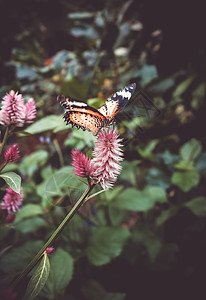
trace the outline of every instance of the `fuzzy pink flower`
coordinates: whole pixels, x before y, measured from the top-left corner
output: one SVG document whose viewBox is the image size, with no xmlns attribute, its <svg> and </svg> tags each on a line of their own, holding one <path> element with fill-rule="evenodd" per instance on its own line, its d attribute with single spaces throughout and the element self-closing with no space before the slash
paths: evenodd
<svg viewBox="0 0 206 300">
<path fill-rule="evenodd" d="M 77 176 L 84 177 L 90 178 L 93 173 L 93 164 L 89 158 L 84 154 L 78 150 L 77 149 L 73 149 L 72 152 L 72 160 L 73 160 L 72 164 L 74 168 L 74 172 Z"/>
<path fill-rule="evenodd" d="M 22 127 L 24 124 L 24 115 L 25 117 L 24 108 L 24 101 L 22 95 L 14 92 L 15 91 L 10 91 L 10 93 L 6 95 L 3 99 L 2 103 L 2 107 L 0 113 L 0 124 L 5 125 L 3 126 L 8 126 L 12 124 L 18 126 L 18 127 Z"/>
<path fill-rule="evenodd" d="M 22 203 L 23 197 L 23 192 L 21 187 L 20 195 L 19 193 L 14 192 L 9 186 L 6 191 L 6 193 L 1 204 L 1 208 L 8 211 L 8 213 L 13 212 L 17 212 L 19 210 Z"/>
<path fill-rule="evenodd" d="M 12 145 L 4 154 L 5 160 L 8 162 L 16 162 L 20 156 L 19 153 L 18 145 L 16 144 Z"/>
<path fill-rule="evenodd" d="M 33 123 L 33 119 L 36 117 L 36 108 L 35 103 L 33 98 L 30 98 L 27 102 L 24 107 L 25 117 L 25 123 Z"/>
<path fill-rule="evenodd" d="M 121 140 L 118 138 L 118 134 L 117 130 L 105 129 L 98 135 L 98 140 L 94 149 L 94 159 L 91 161 L 94 163 L 95 169 L 93 173 L 93 177 L 105 190 L 111 188 L 117 179 L 117 177 L 121 170 L 120 161 L 124 160 L 123 159 L 122 148 L 121 150 L 122 145 L 120 144 Z"/>
</svg>

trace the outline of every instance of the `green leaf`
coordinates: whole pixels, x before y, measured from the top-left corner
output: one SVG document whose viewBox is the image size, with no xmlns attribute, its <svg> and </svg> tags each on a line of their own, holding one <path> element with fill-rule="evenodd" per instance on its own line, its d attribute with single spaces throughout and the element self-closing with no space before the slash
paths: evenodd
<svg viewBox="0 0 206 300">
<path fill-rule="evenodd" d="M 39 150 L 25 157 L 24 158 L 21 163 L 20 166 L 20 171 L 24 174 L 31 176 L 39 169 L 39 167 L 44 165 L 48 159 L 48 157 L 49 155 L 47 151 L 43 150 Z"/>
<path fill-rule="evenodd" d="M 25 294 L 24 299 L 32 300 L 33 299 L 38 295 L 44 286 L 48 278 L 50 270 L 50 265 L 48 256 L 45 252 L 44 254 L 39 265 L 35 271 L 33 275 L 28 284 L 27 289 Z"/>
<path fill-rule="evenodd" d="M 91 280 L 87 282 L 87 284 L 82 287 L 82 291 L 85 297 L 89 300 L 124 300 L 126 296 L 126 294 L 122 293 L 113 293 L 105 291 L 103 287 L 96 281 L 92 280 Z"/>
<path fill-rule="evenodd" d="M 62 293 L 69 283 L 71 281 L 73 273 L 73 259 L 70 255 L 70 254 L 63 250 L 64 249 L 58 248 L 52 255 L 50 261 L 50 272 L 49 277 L 43 289 L 41 294 L 48 297 L 50 299 L 54 299 L 54 298 L 58 299 L 58 295 Z"/>
<path fill-rule="evenodd" d="M 197 140 L 193 138 L 183 145 L 180 149 L 180 154 L 183 160 L 189 162 L 192 160 L 196 159 L 200 154 L 202 150 L 202 146 L 200 142 Z"/>
<path fill-rule="evenodd" d="M 57 131 L 63 130 L 67 129 L 66 124 L 65 125 L 63 118 L 62 120 L 62 115 L 49 115 L 37 121 L 28 127 L 27 126 L 26 132 L 30 134 L 35 134 L 40 133 L 51 130 Z"/>
<path fill-rule="evenodd" d="M 96 266 L 100 266 L 108 263 L 114 258 L 115 258 L 120 255 L 126 242 L 130 235 L 130 233 L 126 230 L 122 228 L 116 227 L 108 227 L 104 226 L 106 227 L 101 227 L 96 229 L 90 239 L 89 242 L 86 252 L 88 258 L 91 263 Z"/>
<path fill-rule="evenodd" d="M 138 146 L 137 149 L 137 150 L 142 157 L 144 158 L 148 158 L 148 159 L 152 157 L 152 153 L 159 141 L 160 140 L 154 139 L 156 140 L 153 140 L 143 149 Z"/>
<path fill-rule="evenodd" d="M 159 226 L 163 225 L 166 221 L 172 217 L 177 213 L 177 209 L 176 208 L 172 208 L 161 212 L 161 214 L 157 217 L 156 222 L 157 226 Z"/>
<path fill-rule="evenodd" d="M 52 203 L 52 197 L 62 197 L 66 195 L 72 200 L 71 201 L 79 200 L 78 199 L 82 194 L 85 189 L 85 184 L 78 180 L 78 177 L 74 175 L 72 166 L 67 166 L 69 167 L 64 167 L 55 172 L 51 177 L 47 180 L 42 188 L 43 192 L 43 205 L 46 206 Z"/>
<path fill-rule="evenodd" d="M 188 161 L 182 160 L 181 161 L 176 164 L 175 163 L 175 168 L 178 169 L 187 171 L 188 170 L 194 170 L 194 161 L 190 160 L 192 161 Z"/>
<path fill-rule="evenodd" d="M 16 219 L 14 223 L 15 229 L 19 230 L 21 233 L 26 234 L 33 232 L 35 232 L 39 229 L 44 227 L 48 227 L 48 223 L 43 219 L 39 217 L 32 217 L 25 220 L 24 219 L 18 222 L 16 222 Z"/>
<path fill-rule="evenodd" d="M 10 252 L 6 254 L 1 258 L 0 267 L 4 272 L 22 271 L 28 264 L 41 248 L 43 246 L 43 242 L 38 240 L 34 241 L 31 240 L 19 247 L 13 248 Z"/>
<path fill-rule="evenodd" d="M 194 171 L 176 172 L 173 173 L 171 180 L 171 182 L 179 187 L 182 191 L 187 192 L 191 190 L 194 187 L 198 185 L 200 178 L 200 177 L 199 173 L 195 170 Z"/>
<path fill-rule="evenodd" d="M 30 217 L 37 215 L 39 215 L 43 214 L 43 210 L 41 206 L 37 204 L 28 204 L 24 205 L 18 213 L 16 217 L 15 222 L 16 222 L 22 219 Z"/>
<path fill-rule="evenodd" d="M 206 216 L 206 197 L 197 197 L 183 205 L 185 206 L 192 211 L 195 215 L 200 216 Z"/>
<path fill-rule="evenodd" d="M 113 205 L 119 208 L 136 211 L 147 211 L 153 208 L 155 204 L 159 202 L 159 203 L 166 202 L 167 200 L 166 194 L 164 190 L 160 187 L 154 186 L 147 186 L 144 190 L 140 191 L 133 188 L 129 188 L 122 192 L 118 199 L 113 202 Z"/>
<path fill-rule="evenodd" d="M 10 187 L 13 191 L 19 194 L 20 194 L 21 181 L 21 177 L 15 173 L 13 172 L 6 172 L 8 173 L 4 173 L 0 175 L 0 177 L 4 179 L 5 181 Z"/>
<path fill-rule="evenodd" d="M 177 98 L 181 96 L 188 88 L 192 82 L 195 78 L 197 76 L 192 75 L 194 76 L 191 76 L 180 83 L 174 91 L 172 95 L 173 98 Z"/>
</svg>

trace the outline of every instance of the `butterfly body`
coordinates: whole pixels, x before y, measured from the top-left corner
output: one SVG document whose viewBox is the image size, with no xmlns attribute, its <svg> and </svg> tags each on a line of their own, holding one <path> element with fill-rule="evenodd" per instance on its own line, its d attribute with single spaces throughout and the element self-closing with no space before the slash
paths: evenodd
<svg viewBox="0 0 206 300">
<path fill-rule="evenodd" d="M 114 94 L 106 100 L 105 104 L 98 109 L 92 107 L 83 102 L 69 98 L 60 95 L 57 99 L 61 105 L 65 108 L 64 118 L 66 123 L 76 127 L 79 129 L 88 130 L 92 131 L 94 135 L 97 135 L 101 128 L 107 126 L 112 122 L 114 117 L 127 103 L 131 97 L 136 87 L 135 83 L 122 89 Z"/>
</svg>

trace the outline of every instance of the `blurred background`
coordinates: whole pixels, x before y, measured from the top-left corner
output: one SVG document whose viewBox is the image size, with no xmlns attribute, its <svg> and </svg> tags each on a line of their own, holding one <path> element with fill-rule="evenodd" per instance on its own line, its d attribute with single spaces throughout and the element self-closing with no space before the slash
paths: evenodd
<svg viewBox="0 0 206 300">
<path fill-rule="evenodd" d="M 0 263 L 1 281 L 5 284 L 21 271 L 61 221 L 85 188 L 73 177 L 71 163 L 71 152 L 74 147 L 91 155 L 94 141 L 91 133 L 65 127 L 62 121 L 62 110 L 55 98 L 60 94 L 82 100 L 97 108 L 114 92 L 132 82 L 137 84 L 136 91 L 142 90 L 160 112 L 144 122 L 142 131 L 137 130 L 141 124 L 136 115 L 128 119 L 118 118 L 118 128 L 121 135 L 130 141 L 124 148 L 123 169 L 114 189 L 103 193 L 90 201 L 74 218 L 55 245 L 56 251 L 51 256 L 52 275 L 37 299 L 105 300 L 142 299 L 185 299 L 189 297 L 201 299 L 205 296 L 206 254 L 206 133 L 206 107 L 205 90 L 206 86 L 205 11 L 202 4 L 192 1 L 188 2 L 133 0 L 126 1 L 50 0 L 0 0 L 0 99 L 12 89 L 20 92 L 25 98 L 34 97 L 37 108 L 37 120 L 26 130 L 30 135 L 17 134 L 8 140 L 10 144 L 17 142 L 20 148 L 21 158 L 18 163 L 8 165 L 6 170 L 13 170 L 21 175 L 24 194 L 24 203 L 13 224 L 2 227 L 0 233 L 2 253 Z M 59 173 L 67 179 L 55 188 L 53 182 L 59 178 Z M 2 180 L 0 193 L 2 198 L 6 189 Z M 58 202 L 60 195 L 63 200 Z"/>
</svg>

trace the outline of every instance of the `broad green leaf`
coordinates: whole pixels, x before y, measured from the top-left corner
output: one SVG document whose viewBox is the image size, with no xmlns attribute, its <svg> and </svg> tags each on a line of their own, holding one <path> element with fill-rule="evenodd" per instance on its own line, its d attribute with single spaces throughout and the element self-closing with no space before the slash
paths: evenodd
<svg viewBox="0 0 206 300">
<path fill-rule="evenodd" d="M 46 162 L 48 158 L 49 155 L 47 151 L 43 150 L 39 150 L 27 156 L 25 156 L 20 165 L 20 171 L 24 174 L 31 176 L 38 170 L 40 166 L 43 166 Z"/>
<path fill-rule="evenodd" d="M 41 206 L 37 204 L 28 204 L 24 205 L 18 213 L 16 217 L 15 222 L 16 222 L 22 219 L 38 215 L 43 214 L 43 210 Z"/>
<path fill-rule="evenodd" d="M 90 239 L 89 242 L 86 252 L 88 258 L 91 263 L 96 266 L 100 266 L 108 263 L 113 259 L 120 255 L 126 242 L 130 235 L 130 233 L 126 230 L 122 228 L 116 227 L 108 227 L 104 226 L 106 227 L 101 227 L 96 229 Z"/>
<path fill-rule="evenodd" d="M 180 154 L 183 160 L 189 162 L 192 160 L 196 159 L 200 154 L 202 150 L 202 146 L 200 142 L 197 140 L 193 138 L 183 145 L 180 149 Z"/>
<path fill-rule="evenodd" d="M 48 223 L 42 218 L 35 216 L 37 217 L 31 217 L 27 219 L 24 219 L 18 222 L 17 223 L 15 219 L 14 225 L 15 229 L 19 230 L 21 233 L 26 234 L 33 232 L 35 232 L 39 229 L 44 227 L 48 227 Z"/>
<path fill-rule="evenodd" d="M 78 180 L 78 177 L 74 175 L 72 166 L 67 166 L 69 167 L 64 167 L 55 172 L 44 184 L 44 185 L 40 191 L 43 191 L 43 205 L 46 206 L 52 203 L 52 197 L 62 197 L 66 196 L 72 201 L 78 200 L 80 196 L 81 196 L 85 189 L 85 184 Z"/>
<path fill-rule="evenodd" d="M 50 270 L 50 265 L 48 256 L 45 252 L 44 254 L 39 265 L 35 271 L 33 275 L 28 284 L 26 292 L 24 298 L 26 300 L 31 300 L 35 298 L 40 292 L 44 286 L 48 278 Z"/>
<path fill-rule="evenodd" d="M 60 131 L 60 127 L 62 131 L 63 130 L 67 129 L 66 124 L 65 125 L 63 118 L 62 120 L 62 115 L 49 115 L 37 121 L 28 127 L 27 126 L 26 132 L 33 134 L 41 133 L 46 131 L 53 130 Z"/>
<path fill-rule="evenodd" d="M 167 200 L 166 194 L 164 190 L 160 187 L 154 186 L 147 186 L 144 190 L 140 191 L 133 188 L 129 188 L 124 191 L 119 195 L 118 199 L 113 202 L 113 205 L 119 208 L 130 210 L 139 211 L 147 211 L 153 208 L 155 204 L 156 203 L 160 202 L 158 203 L 166 202 Z"/>
<path fill-rule="evenodd" d="M 73 272 L 73 259 L 70 254 L 63 250 L 64 249 L 58 248 L 52 255 L 50 259 L 50 272 L 49 277 L 41 293 L 41 295 L 47 296 L 50 299 L 58 299 L 58 295 L 62 293 L 63 291 L 68 285 L 72 278 Z"/>
<path fill-rule="evenodd" d="M 206 216 L 206 197 L 197 197 L 183 205 L 185 206 L 192 211 L 195 215 L 200 216 Z"/>
<path fill-rule="evenodd" d="M 109 215 L 111 223 L 114 226 L 118 226 L 119 224 L 123 222 L 123 220 L 127 220 L 129 217 L 129 211 L 127 210 L 122 209 L 115 206 L 111 203 L 108 208 Z"/>
<path fill-rule="evenodd" d="M 1 173 L 0 177 L 5 180 L 5 181 L 10 187 L 13 191 L 19 194 L 20 194 L 21 181 L 21 177 L 17 174 L 13 172 L 7 172 L 2 174 Z"/>
<path fill-rule="evenodd" d="M 105 290 L 97 281 L 91 280 L 87 283 L 87 284 L 82 287 L 82 291 L 85 296 L 88 300 L 124 300 L 126 296 L 126 294 L 122 293 L 113 293 L 105 291 Z"/>
<path fill-rule="evenodd" d="M 34 241 L 31 240 L 19 247 L 17 247 L 13 249 L 2 257 L 0 263 L 0 268 L 5 272 L 22 271 L 28 264 L 41 248 L 43 245 L 43 241 L 38 241 L 40 240 Z"/>
<path fill-rule="evenodd" d="M 179 187 L 182 191 L 187 192 L 191 190 L 194 187 L 198 185 L 200 178 L 200 177 L 199 173 L 195 170 L 194 171 L 176 172 L 173 173 L 171 180 L 171 182 Z"/>
</svg>

